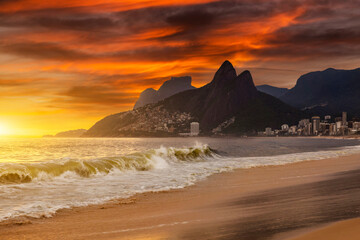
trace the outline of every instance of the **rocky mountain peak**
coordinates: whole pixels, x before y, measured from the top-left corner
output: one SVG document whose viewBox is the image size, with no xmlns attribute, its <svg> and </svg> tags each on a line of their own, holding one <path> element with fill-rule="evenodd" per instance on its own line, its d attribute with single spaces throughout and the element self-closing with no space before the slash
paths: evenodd
<svg viewBox="0 0 360 240">
<path fill-rule="evenodd" d="M 153 88 L 149 88 L 144 91 L 141 93 L 139 98 L 135 104 L 134 109 L 150 104 L 157 103 L 157 102 L 183 91 L 192 89 L 196 88 L 191 85 L 192 80 L 190 76 L 185 76 L 183 77 L 173 77 L 172 76 L 170 80 L 164 82 L 158 90 L 154 90 Z"/>
<path fill-rule="evenodd" d="M 229 81 L 233 81 L 236 77 L 236 71 L 232 64 L 227 60 L 226 60 L 216 72 L 212 82 L 210 83 L 217 86 L 215 87 L 221 87 L 227 85 Z"/>
<path fill-rule="evenodd" d="M 236 81 L 236 89 L 237 89 L 243 94 L 247 94 L 248 97 L 252 97 L 256 95 L 257 94 L 257 90 L 254 83 L 251 73 L 247 70 L 246 70 L 237 76 Z"/>
</svg>

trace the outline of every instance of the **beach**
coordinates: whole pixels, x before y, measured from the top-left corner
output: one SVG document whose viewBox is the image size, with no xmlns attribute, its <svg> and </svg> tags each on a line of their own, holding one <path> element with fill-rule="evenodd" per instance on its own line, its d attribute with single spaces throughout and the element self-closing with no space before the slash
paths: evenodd
<svg viewBox="0 0 360 240">
<path fill-rule="evenodd" d="M 0 233 L 1 239 L 247 239 L 315 239 L 312 234 L 320 234 L 340 229 L 347 235 L 331 239 L 358 239 L 356 231 L 349 229 L 349 225 L 358 226 L 360 221 L 355 218 L 360 217 L 360 154 L 313 161 L 307 161 L 277 166 L 257 167 L 216 174 L 192 186 L 176 190 L 139 194 L 127 199 L 115 200 L 105 204 L 61 210 L 53 218 L 27 219 L 16 219 L 2 223 L 0 227 Z M 349 222 L 340 222 L 348 219 L 355 219 Z"/>
</svg>

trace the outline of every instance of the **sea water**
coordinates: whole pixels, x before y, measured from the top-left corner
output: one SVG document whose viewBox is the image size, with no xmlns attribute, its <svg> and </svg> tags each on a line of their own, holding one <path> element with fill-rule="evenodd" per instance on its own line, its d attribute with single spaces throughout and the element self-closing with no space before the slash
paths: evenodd
<svg viewBox="0 0 360 240">
<path fill-rule="evenodd" d="M 115 199 L 129 197 L 138 193 L 184 188 L 215 173 L 230 171 L 234 169 L 270 165 L 279 165 L 308 160 L 314 160 L 346 155 L 360 152 L 360 141 L 355 139 L 294 138 L 287 138 L 81 138 L 65 139 L 59 138 L 25 139 L 0 139 L 0 221 L 21 217 L 50 217 L 60 209 L 103 203 Z"/>
</svg>

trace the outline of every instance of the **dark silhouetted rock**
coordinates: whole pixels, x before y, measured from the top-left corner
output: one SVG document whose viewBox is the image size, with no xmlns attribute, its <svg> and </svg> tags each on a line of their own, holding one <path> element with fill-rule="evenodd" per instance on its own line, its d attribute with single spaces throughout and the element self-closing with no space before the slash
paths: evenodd
<svg viewBox="0 0 360 240">
<path fill-rule="evenodd" d="M 85 133 L 86 133 L 87 130 L 85 129 L 79 129 L 75 130 L 71 130 L 57 133 L 55 136 L 55 137 L 66 138 L 76 137 L 80 137 Z"/>
<path fill-rule="evenodd" d="M 174 111 L 188 112 L 197 118 L 200 123 L 201 129 L 206 132 L 211 130 L 232 117 L 237 117 L 233 125 L 238 127 L 229 127 L 235 132 L 257 131 L 266 127 L 266 126 L 277 127 L 282 123 L 294 123 L 296 118 L 300 116 L 300 112 L 277 99 L 269 95 L 257 91 L 251 75 L 249 71 L 245 71 L 237 76 L 234 68 L 229 61 L 225 61 L 215 75 L 212 82 L 200 88 L 183 92 L 175 95 L 161 102 L 167 110 Z M 243 126 L 238 126 L 240 122 Z"/>
<path fill-rule="evenodd" d="M 331 68 L 324 71 L 312 72 L 304 75 L 299 78 L 294 88 L 290 89 L 287 93 L 280 97 L 281 100 L 299 109 L 312 109 L 315 111 L 332 114 L 337 114 L 343 111 L 346 111 L 352 114 L 359 115 L 360 113 L 360 68 L 353 70 L 338 70 Z"/>
<path fill-rule="evenodd" d="M 134 109 L 144 106 L 148 104 L 155 103 L 159 101 L 159 100 L 158 96 L 157 91 L 152 88 L 148 88 L 141 93 L 139 98 L 136 102 L 134 106 Z"/>
<path fill-rule="evenodd" d="M 268 94 L 277 98 L 279 98 L 286 93 L 289 89 L 285 88 L 280 88 L 268 85 L 258 85 L 260 86 L 256 86 L 257 90 L 262 92 Z"/>
<path fill-rule="evenodd" d="M 221 66 L 210 83 L 198 89 L 193 89 L 181 92 L 167 98 L 155 104 L 149 105 L 130 111 L 116 114 L 106 117 L 98 122 L 91 128 L 87 132 L 84 136 L 108 137 L 125 136 L 161 136 L 171 133 L 164 130 L 158 131 L 157 129 L 162 129 L 165 125 L 175 129 L 175 133 L 187 131 L 191 122 L 196 121 L 200 123 L 200 129 L 202 134 L 222 133 L 229 134 L 255 134 L 259 131 L 263 131 L 266 127 L 279 128 L 283 123 L 292 124 L 296 123 L 302 117 L 302 113 L 298 110 L 267 94 L 257 91 L 251 75 L 249 71 L 245 71 L 238 75 L 232 65 L 229 61 L 225 61 Z M 144 132 L 144 128 L 149 129 Z M 175 134 L 172 130 L 171 134 Z"/>
<path fill-rule="evenodd" d="M 141 93 L 139 98 L 135 104 L 134 109 L 144 106 L 148 104 L 152 104 L 162 100 L 173 95 L 186 90 L 192 89 L 196 88 L 191 85 L 192 80 L 190 76 L 186 76 L 184 77 L 172 77 L 171 80 L 164 82 L 162 86 L 157 91 L 152 88 L 147 89 Z"/>
</svg>

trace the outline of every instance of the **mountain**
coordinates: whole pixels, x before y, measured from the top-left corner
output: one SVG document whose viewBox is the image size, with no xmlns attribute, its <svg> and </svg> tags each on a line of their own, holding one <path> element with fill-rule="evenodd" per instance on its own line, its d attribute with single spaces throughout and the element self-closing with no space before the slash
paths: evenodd
<svg viewBox="0 0 360 240">
<path fill-rule="evenodd" d="M 152 88 L 149 88 L 141 92 L 139 99 L 136 102 L 134 106 L 134 109 L 144 106 L 148 104 L 150 104 L 155 103 L 159 101 L 158 94 L 157 90 L 156 90 Z"/>
<path fill-rule="evenodd" d="M 116 114 L 108 116 L 98 122 L 82 136 L 99 137 L 136 136 L 166 136 L 189 131 L 190 122 L 196 121 L 200 123 L 200 129 L 202 133 L 208 135 L 213 133 L 236 134 L 256 134 L 257 131 L 263 131 L 265 127 L 278 128 L 282 123 L 294 124 L 302 117 L 302 113 L 296 109 L 287 105 L 278 99 L 267 94 L 257 91 L 251 75 L 249 71 L 245 71 L 238 75 L 232 65 L 229 61 L 225 61 L 216 73 L 212 81 L 208 84 L 200 88 L 189 90 L 176 94 L 157 103 L 144 106 L 131 111 Z"/>
<path fill-rule="evenodd" d="M 177 94 L 163 101 L 164 107 L 170 111 L 188 112 L 200 122 L 201 129 L 205 132 L 209 132 L 223 123 L 235 117 L 234 123 L 227 127 L 228 132 L 252 132 L 262 130 L 266 127 L 278 127 L 283 123 L 293 123 L 301 114 L 299 111 L 285 104 L 276 98 L 264 93 L 257 91 L 251 75 L 249 71 L 245 71 L 237 76 L 234 68 L 229 61 L 225 61 L 216 73 L 212 82 L 198 89 L 191 90 Z"/>
<path fill-rule="evenodd" d="M 285 88 L 280 88 L 268 85 L 258 85 L 260 86 L 256 86 L 257 90 L 265 93 L 275 97 L 278 98 L 285 94 L 289 89 Z"/>
<path fill-rule="evenodd" d="M 315 112 L 319 112 L 333 114 L 337 114 L 343 111 L 347 111 L 351 114 L 360 115 L 360 68 L 352 70 L 338 70 L 331 68 L 322 71 L 312 72 L 301 76 L 297 81 L 296 86 L 279 98 L 286 103 L 300 109 L 309 109 Z"/>
<path fill-rule="evenodd" d="M 85 129 L 78 129 L 76 130 L 71 130 L 57 133 L 55 136 L 56 137 L 61 137 L 65 138 L 78 137 L 82 136 L 87 130 Z"/>
<path fill-rule="evenodd" d="M 150 104 L 155 103 L 173 95 L 180 92 L 191 89 L 195 89 L 196 88 L 191 85 L 192 80 L 190 76 L 187 76 L 183 77 L 173 77 L 169 80 L 163 83 L 161 87 L 157 90 L 152 89 L 154 88 L 149 88 L 147 89 L 141 93 L 139 98 L 135 104 L 134 109 Z"/>
</svg>

